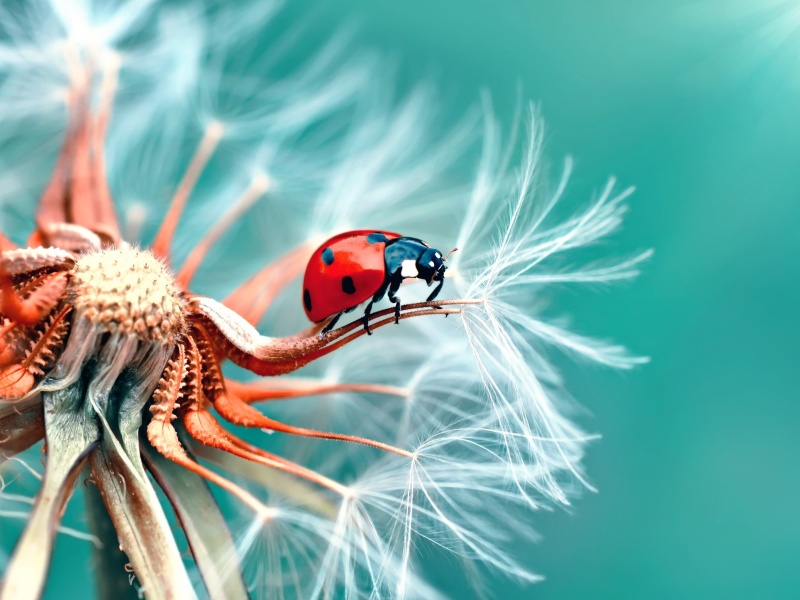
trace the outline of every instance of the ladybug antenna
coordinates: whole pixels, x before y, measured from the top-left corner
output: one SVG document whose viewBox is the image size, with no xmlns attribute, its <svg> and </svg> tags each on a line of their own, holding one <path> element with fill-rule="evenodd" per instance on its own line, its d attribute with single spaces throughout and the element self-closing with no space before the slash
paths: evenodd
<svg viewBox="0 0 800 600">
<path fill-rule="evenodd" d="M 459 248 L 455 247 L 442 259 L 443 262 L 447 261 L 447 259 L 455 252 L 459 250 L 457 249 Z"/>
</svg>

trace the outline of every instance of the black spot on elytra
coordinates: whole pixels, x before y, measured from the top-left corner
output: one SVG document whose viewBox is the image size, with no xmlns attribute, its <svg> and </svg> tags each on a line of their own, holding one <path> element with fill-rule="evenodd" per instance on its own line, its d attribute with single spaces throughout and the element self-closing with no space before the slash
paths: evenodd
<svg viewBox="0 0 800 600">
<path fill-rule="evenodd" d="M 321 257 L 323 262 L 327 265 L 331 265 L 334 261 L 334 254 L 331 248 L 326 248 L 322 253 Z"/>
<path fill-rule="evenodd" d="M 385 235 L 378 232 L 374 232 L 367 235 L 366 239 L 369 244 L 373 244 L 377 243 L 382 242 L 384 243 L 388 241 Z"/>
<path fill-rule="evenodd" d="M 312 304 L 311 297 L 310 293 L 308 289 L 304 289 L 303 299 L 304 305 L 306 309 L 306 311 L 311 312 L 312 308 Z"/>
<path fill-rule="evenodd" d="M 356 291 L 353 280 L 350 276 L 344 276 L 341 283 L 343 292 L 347 294 L 352 294 Z"/>
</svg>

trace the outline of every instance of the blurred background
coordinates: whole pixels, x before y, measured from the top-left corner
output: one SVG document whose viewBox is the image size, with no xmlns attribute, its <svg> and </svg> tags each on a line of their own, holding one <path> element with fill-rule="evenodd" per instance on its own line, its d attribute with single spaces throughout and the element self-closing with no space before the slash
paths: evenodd
<svg viewBox="0 0 800 600">
<path fill-rule="evenodd" d="M 290 3 L 285 19 L 302 19 L 323 36 L 347 22 L 356 24 L 356 41 L 397 59 L 400 91 L 429 76 L 436 79 L 444 104 L 460 115 L 488 89 L 500 118 L 509 125 L 521 98 L 537 101 L 547 126 L 546 153 L 556 168 L 566 153 L 576 158 L 571 197 L 587 199 L 614 174 L 622 186 L 637 186 L 623 233 L 613 238 L 614 251 L 625 252 L 651 247 L 657 252 L 636 282 L 606 290 L 570 289 L 559 295 L 556 309 L 573 315 L 576 331 L 613 338 L 653 361 L 634 372 L 619 373 L 562 362 L 571 391 L 589 412 L 578 420 L 604 437 L 588 449 L 587 471 L 600 492 L 576 500 L 572 511 L 533 515 L 542 536 L 529 561 L 547 580 L 524 590 L 500 580 L 489 586 L 499 598 L 800 598 L 800 393 L 798 359 L 800 287 L 800 1 L 770 0 L 685 1 L 681 0 L 443 1 L 374 2 L 342 0 L 334 3 Z M 453 597 L 463 597 L 465 582 L 447 581 Z"/>
<path fill-rule="evenodd" d="M 570 198 L 587 200 L 614 174 L 622 187 L 636 185 L 624 231 L 612 239 L 604 254 L 625 254 L 652 247 L 656 252 L 637 281 L 610 289 L 571 288 L 558 294 L 554 310 L 572 315 L 576 332 L 614 339 L 653 361 L 635 371 L 620 373 L 560 360 L 570 391 L 587 410 L 577 418 L 585 428 L 604 436 L 590 447 L 585 466 L 599 493 L 586 492 L 569 511 L 532 514 L 542 538 L 526 560 L 546 581 L 523 588 L 498 577 L 488 589 L 499 598 L 800 598 L 800 387 L 797 382 L 800 317 L 800 0 L 577 0 L 431 1 L 378 2 L 354 0 L 327 2 L 291 1 L 277 21 L 305 25 L 304 42 L 314 48 L 345 25 L 354 25 L 354 46 L 375 49 L 395 61 L 399 95 L 423 79 L 433 79 L 454 121 L 489 92 L 500 120 L 509 127 L 522 99 L 537 102 L 546 123 L 546 153 L 556 170 L 567 153 L 576 159 Z M 55 559 L 46 595 L 53 598 L 79 597 L 58 583 L 74 579 L 75 562 Z M 455 598 L 472 597 L 456 563 L 439 571 L 439 584 Z M 56 556 L 88 552 L 85 543 L 61 536 Z"/>
</svg>

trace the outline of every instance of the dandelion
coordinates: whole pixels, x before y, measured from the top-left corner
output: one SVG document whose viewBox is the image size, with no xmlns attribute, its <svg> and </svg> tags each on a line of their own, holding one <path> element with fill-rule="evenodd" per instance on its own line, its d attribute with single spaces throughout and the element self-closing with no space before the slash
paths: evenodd
<svg viewBox="0 0 800 600">
<path fill-rule="evenodd" d="M 1 599 L 40 596 L 58 532 L 83 537 L 96 547 L 99 594 L 111 597 L 115 581 L 150 598 L 345 597 L 438 597 L 418 557 L 425 546 L 453 553 L 477 589 L 484 568 L 530 582 L 540 577 L 513 552 L 516 541 L 532 538 L 531 511 L 568 502 L 586 482 L 580 463 L 589 436 L 565 415 L 566 393 L 547 353 L 552 346 L 606 365 L 626 369 L 642 361 L 618 347 L 586 338 L 544 318 L 538 300 L 550 284 L 601 283 L 633 277 L 647 252 L 615 262 L 574 267 L 570 256 L 619 229 L 630 189 L 618 193 L 611 181 L 588 207 L 564 218 L 555 207 L 565 193 L 571 162 L 554 187 L 543 179 L 541 126 L 532 110 L 526 152 L 516 170 L 488 107 L 474 183 L 468 187 L 452 183 L 477 134 L 471 116 L 432 143 L 425 123 L 431 95 L 421 88 L 399 104 L 388 97 L 371 55 L 349 60 L 337 38 L 292 75 L 271 76 L 268 70 L 282 71 L 282 40 L 264 50 L 273 5 L 202 6 L 132 0 L 114 5 L 54 1 L 2 9 L 0 50 L 5 233 L 0 239 L 0 520 L 26 520 L 14 548 L 0 548 Z M 456 242 L 443 294 L 432 302 L 418 299 L 420 285 L 401 289 L 402 307 L 379 309 L 320 335 L 326 323 L 303 324 L 298 279 L 321 239 L 351 228 L 379 228 Z M 78 481 L 85 481 L 93 532 L 66 527 L 61 518 Z M 248 248 L 222 253 L 220 239 L 248 238 L 248 226 L 259 235 Z M 33 469 L 26 457 L 43 443 L 43 470 Z M 42 157 L 51 139 L 61 139 L 53 167 Z M 189 549 L 183 554 L 172 530 L 176 519 Z M 103 501 L 92 509 L 91 488 Z M 34 498 L 20 482 L 33 480 Z"/>
</svg>

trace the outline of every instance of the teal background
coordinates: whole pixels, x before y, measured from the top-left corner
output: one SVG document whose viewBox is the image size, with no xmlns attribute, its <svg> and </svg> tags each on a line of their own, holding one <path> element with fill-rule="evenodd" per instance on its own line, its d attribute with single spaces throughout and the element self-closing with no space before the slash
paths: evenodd
<svg viewBox="0 0 800 600">
<path fill-rule="evenodd" d="M 580 332 L 611 337 L 652 358 L 652 363 L 627 374 L 563 363 L 572 393 L 592 412 L 581 423 L 604 436 L 588 450 L 587 469 L 600 494 L 586 493 L 569 512 L 533 515 L 543 538 L 528 558 L 547 581 L 523 590 L 497 579 L 490 586 L 500 598 L 800 598 L 800 408 L 797 379 L 800 294 L 800 16 L 799 2 L 649 0 L 464 2 L 456 0 L 385 2 L 348 1 L 289 8 L 322 33 L 350 20 L 358 23 L 357 41 L 399 59 L 401 88 L 432 75 L 455 114 L 478 101 L 480 90 L 489 90 L 501 119 L 510 124 L 521 93 L 538 103 L 547 125 L 547 154 L 555 164 L 568 152 L 577 159 L 571 194 L 587 198 L 613 173 L 623 185 L 638 186 L 624 230 L 606 250 L 620 252 L 652 247 L 657 251 L 637 281 L 607 290 L 560 293 L 557 307 L 573 315 Z M 449 580 L 447 587 L 458 598 L 464 583 Z"/>
<path fill-rule="evenodd" d="M 500 118 L 509 125 L 521 97 L 537 101 L 547 124 L 547 155 L 556 163 L 569 152 L 577 161 L 571 196 L 587 198 L 613 173 L 623 185 L 638 186 L 624 229 L 606 249 L 618 254 L 651 247 L 657 252 L 637 281 L 610 289 L 560 293 L 555 307 L 574 316 L 579 332 L 613 338 L 653 361 L 633 372 L 619 373 L 563 361 L 571 392 L 589 411 L 579 419 L 586 428 L 604 435 L 588 449 L 587 470 L 599 494 L 586 493 L 569 511 L 532 515 L 542 539 L 526 559 L 547 581 L 524 589 L 498 577 L 488 587 L 501 598 L 800 598 L 800 408 L 796 378 L 800 318 L 800 267 L 797 229 L 800 222 L 800 28 L 800 2 L 773 2 L 768 10 L 760 0 L 686 2 L 681 0 L 468 2 L 456 0 L 389 2 L 385 1 L 292 2 L 278 20 L 307 25 L 310 45 L 354 21 L 356 46 L 371 47 L 397 60 L 400 93 L 424 77 L 434 77 L 454 120 L 489 90 Z M 82 597 L 59 582 L 75 580 L 76 556 L 87 556 L 86 543 L 60 537 L 47 597 Z M 454 597 L 467 597 L 454 564 L 439 580 Z"/>
</svg>

